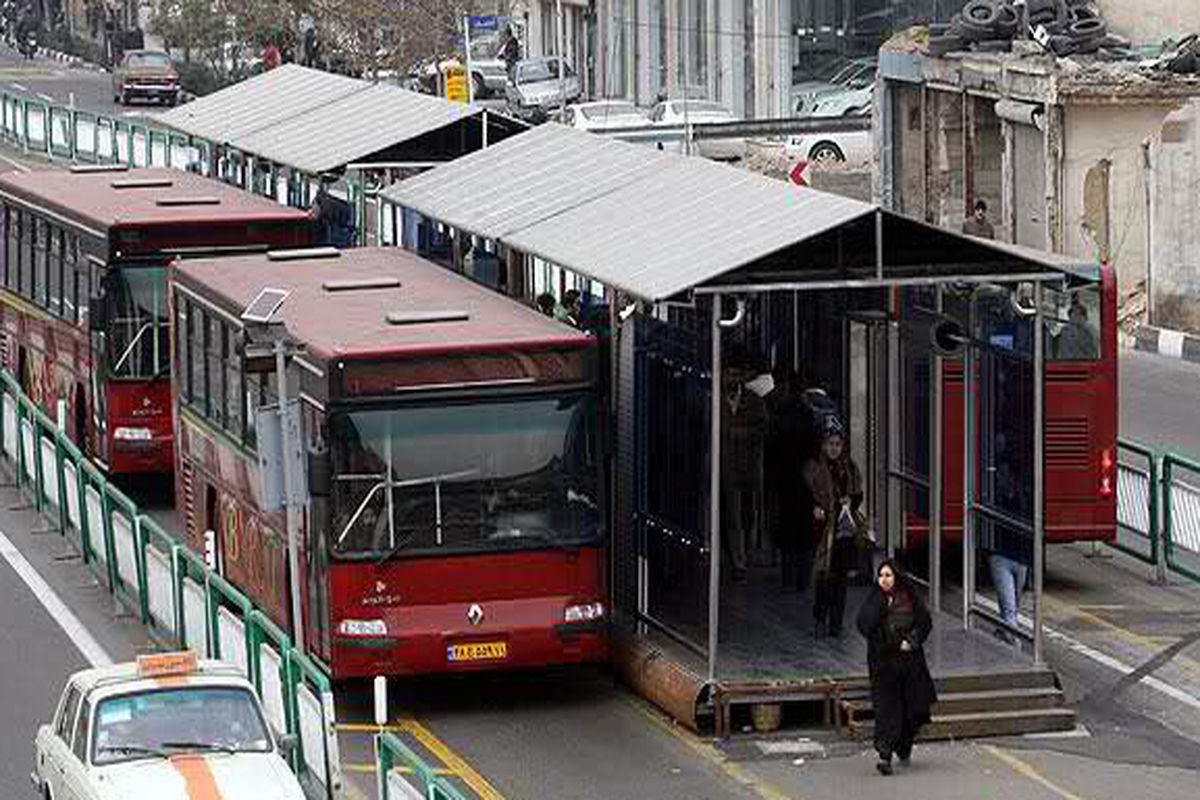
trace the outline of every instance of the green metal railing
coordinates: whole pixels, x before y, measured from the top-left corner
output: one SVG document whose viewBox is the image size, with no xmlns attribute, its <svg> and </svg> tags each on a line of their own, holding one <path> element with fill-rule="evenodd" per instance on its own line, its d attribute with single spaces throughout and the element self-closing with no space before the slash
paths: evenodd
<svg viewBox="0 0 1200 800">
<path fill-rule="evenodd" d="M 466 800 L 465 796 L 449 783 L 394 734 L 384 733 L 376 738 L 379 800 Z"/>
<path fill-rule="evenodd" d="M 1200 581 L 1200 462 L 1168 452 L 1162 459 L 1162 473 L 1163 521 L 1165 556 L 1168 569 L 1195 581 Z"/>
<path fill-rule="evenodd" d="M 84 563 L 123 606 L 142 620 L 159 644 L 170 649 L 187 648 L 209 658 L 223 658 L 241 667 L 262 698 L 277 732 L 295 734 L 301 745 L 289 759 L 308 796 L 334 800 L 342 796 L 342 776 L 336 736 L 332 690 L 327 675 L 291 645 L 291 639 L 243 594 L 209 567 L 202 557 L 180 542 L 107 479 L 24 392 L 10 373 L 0 369 L 0 460 L 12 469 L 18 491 L 81 553 Z M 201 595 L 198 619 L 189 624 L 189 596 Z M 278 662 L 274 673 L 263 673 L 272 658 Z M 10 100 L 2 99 L 5 119 L 9 119 Z M 265 661 L 260 647 L 271 648 Z"/>
</svg>

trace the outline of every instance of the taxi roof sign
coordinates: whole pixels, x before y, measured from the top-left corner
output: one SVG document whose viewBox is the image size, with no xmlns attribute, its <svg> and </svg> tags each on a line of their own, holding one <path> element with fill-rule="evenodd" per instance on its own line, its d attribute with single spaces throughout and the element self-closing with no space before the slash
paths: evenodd
<svg viewBox="0 0 1200 800">
<path fill-rule="evenodd" d="M 198 670 L 198 657 L 194 651 L 179 651 L 181 652 L 160 653 L 148 655 L 138 655 L 137 660 L 137 672 L 140 677 L 156 677 L 189 674 Z"/>
</svg>

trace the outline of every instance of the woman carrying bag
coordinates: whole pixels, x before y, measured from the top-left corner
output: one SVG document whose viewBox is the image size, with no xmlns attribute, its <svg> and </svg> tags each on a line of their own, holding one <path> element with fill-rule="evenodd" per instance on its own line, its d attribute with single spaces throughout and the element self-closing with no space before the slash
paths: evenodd
<svg viewBox="0 0 1200 800">
<path fill-rule="evenodd" d="M 909 763 L 914 740 L 921 726 L 929 722 L 931 708 L 937 700 L 936 689 L 927 666 L 923 646 L 932 629 L 932 619 L 920 596 L 891 560 L 886 560 L 878 568 L 876 581 L 858 614 L 857 627 L 868 643 L 868 664 L 875 719 L 875 745 L 879 758 L 876 767 L 882 775 L 892 775 L 892 754 L 903 764 Z"/>
<path fill-rule="evenodd" d="M 858 548 L 870 545 L 870 538 L 861 508 L 864 498 L 863 485 L 859 469 L 846 452 L 843 426 L 836 417 L 828 416 L 823 422 L 818 450 L 806 464 L 803 473 L 804 481 L 813 498 L 812 527 L 815 543 L 814 568 L 815 597 L 814 606 L 814 630 L 816 635 L 840 636 L 844 617 L 848 574 L 858 563 Z"/>
</svg>

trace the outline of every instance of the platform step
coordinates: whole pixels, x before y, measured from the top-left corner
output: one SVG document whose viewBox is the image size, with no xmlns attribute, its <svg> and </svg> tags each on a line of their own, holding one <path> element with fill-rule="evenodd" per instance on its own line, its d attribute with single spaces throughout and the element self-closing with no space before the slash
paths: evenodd
<svg viewBox="0 0 1200 800">
<path fill-rule="evenodd" d="M 955 714 L 935 714 L 929 724 L 923 727 L 918 737 L 921 741 L 1004 736 L 1072 730 L 1076 724 L 1076 713 L 1069 708 L 1047 708 L 1042 709 Z M 847 726 L 847 731 L 852 738 L 868 740 L 873 736 L 875 722 L 868 720 L 851 722 Z"/>
<path fill-rule="evenodd" d="M 1051 688 L 1058 688 L 1057 678 L 1053 670 L 1031 669 L 1007 672 L 981 673 L 935 677 L 935 682 L 939 695 L 946 694 L 1018 689 Z"/>
<path fill-rule="evenodd" d="M 1056 688 L 1037 687 L 968 692 L 949 692 L 941 694 L 933 709 L 933 715 L 982 713 L 996 711 L 1009 711 L 1032 710 L 1061 707 L 1065 701 L 1062 691 Z M 843 700 L 841 706 L 846 719 L 866 719 L 873 715 L 870 697 Z"/>
</svg>

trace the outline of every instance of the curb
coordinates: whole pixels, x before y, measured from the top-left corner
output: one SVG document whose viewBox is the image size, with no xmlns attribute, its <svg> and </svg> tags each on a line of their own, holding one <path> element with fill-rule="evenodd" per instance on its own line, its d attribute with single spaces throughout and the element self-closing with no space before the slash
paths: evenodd
<svg viewBox="0 0 1200 800">
<path fill-rule="evenodd" d="M 85 61 L 82 57 L 44 47 L 38 46 L 38 53 L 47 58 L 76 66 L 81 66 L 98 71 L 104 71 L 102 67 Z"/>
<path fill-rule="evenodd" d="M 1200 364 L 1200 336 L 1189 334 L 1179 331 L 1144 325 L 1137 327 L 1133 335 L 1133 349 L 1179 359 Z"/>
</svg>

